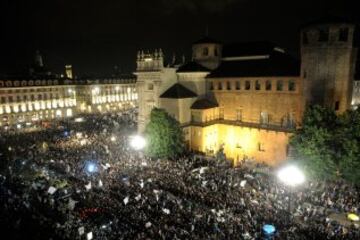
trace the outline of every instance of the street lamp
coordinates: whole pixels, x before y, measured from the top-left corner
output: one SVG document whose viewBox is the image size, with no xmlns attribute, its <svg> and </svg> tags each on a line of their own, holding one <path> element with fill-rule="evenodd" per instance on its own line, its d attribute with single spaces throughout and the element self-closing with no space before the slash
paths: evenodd
<svg viewBox="0 0 360 240">
<path fill-rule="evenodd" d="M 130 146 L 136 150 L 140 150 L 144 148 L 146 144 L 146 143 L 145 139 L 141 136 L 140 135 L 136 135 L 131 137 L 130 138 Z"/>
<path fill-rule="evenodd" d="M 305 177 L 301 170 L 299 169 L 295 166 L 290 165 L 280 169 L 277 175 L 278 177 L 283 183 L 292 187 L 294 187 L 298 185 L 303 183 L 305 181 Z"/>
<path fill-rule="evenodd" d="M 280 180 L 282 182 L 289 187 L 289 206 L 288 204 L 289 217 L 290 219 L 291 213 L 291 204 L 292 200 L 293 188 L 301 184 L 305 181 L 305 177 L 303 173 L 300 169 L 295 166 L 291 165 L 282 168 L 278 171 L 277 176 Z"/>
</svg>

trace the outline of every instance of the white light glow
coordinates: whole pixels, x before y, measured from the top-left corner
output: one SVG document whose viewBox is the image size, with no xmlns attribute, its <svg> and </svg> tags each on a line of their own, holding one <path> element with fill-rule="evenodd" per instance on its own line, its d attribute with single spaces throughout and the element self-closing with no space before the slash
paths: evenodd
<svg viewBox="0 0 360 240">
<path fill-rule="evenodd" d="M 116 140 L 116 137 L 115 136 L 111 136 L 110 140 L 113 142 L 117 141 Z"/>
<path fill-rule="evenodd" d="M 94 87 L 92 90 L 93 95 L 94 94 L 98 94 L 100 92 L 100 88 L 98 87 Z"/>
<path fill-rule="evenodd" d="M 142 136 L 136 135 L 137 136 L 132 136 L 130 140 L 130 146 L 136 150 L 140 150 L 144 148 L 146 144 L 146 142 L 144 138 Z"/>
<path fill-rule="evenodd" d="M 62 115 L 62 114 L 61 110 L 56 110 L 56 117 L 61 117 Z"/>
<path fill-rule="evenodd" d="M 281 169 L 280 169 L 277 175 L 280 180 L 287 185 L 291 186 L 295 186 L 301 184 L 305 181 L 305 177 L 303 173 L 297 167 L 293 166 L 287 166 Z"/>
<path fill-rule="evenodd" d="M 78 117 L 77 119 L 76 117 L 74 121 L 77 122 L 83 122 L 84 120 L 82 117 Z"/>
<path fill-rule="evenodd" d="M 67 109 L 66 111 L 66 115 L 67 117 L 71 117 L 72 115 L 72 109 Z"/>
</svg>

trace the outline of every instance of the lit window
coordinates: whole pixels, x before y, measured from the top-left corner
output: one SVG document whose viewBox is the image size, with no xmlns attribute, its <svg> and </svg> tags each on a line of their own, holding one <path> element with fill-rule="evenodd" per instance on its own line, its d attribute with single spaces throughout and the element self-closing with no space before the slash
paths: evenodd
<svg viewBox="0 0 360 240">
<path fill-rule="evenodd" d="M 40 109 L 40 105 L 39 102 L 35 102 L 35 110 L 39 110 Z"/>
<path fill-rule="evenodd" d="M 268 117 L 268 113 L 266 112 L 261 112 L 260 115 L 260 124 L 268 124 L 269 120 Z"/>
<path fill-rule="evenodd" d="M 61 117 L 62 115 L 62 114 L 61 110 L 56 110 L 56 117 Z"/>
<path fill-rule="evenodd" d="M 242 121 L 242 109 L 236 109 L 236 120 L 238 121 Z"/>
</svg>

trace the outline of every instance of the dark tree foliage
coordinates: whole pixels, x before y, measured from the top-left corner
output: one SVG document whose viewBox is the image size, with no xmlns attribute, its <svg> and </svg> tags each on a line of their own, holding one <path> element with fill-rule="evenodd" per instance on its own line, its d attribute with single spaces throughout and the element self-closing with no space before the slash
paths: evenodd
<svg viewBox="0 0 360 240">
<path fill-rule="evenodd" d="M 151 113 L 150 117 L 150 121 L 145 130 L 145 136 L 147 140 L 147 146 L 145 150 L 146 154 L 151 157 L 162 158 L 174 158 L 179 155 L 183 153 L 185 148 L 183 132 L 178 121 L 167 113 L 166 111 L 162 109 L 154 108 Z"/>
<path fill-rule="evenodd" d="M 356 110 L 349 110 L 341 115 L 337 116 L 334 111 L 329 109 L 318 106 L 311 106 L 306 111 L 304 115 L 303 124 L 302 128 L 298 130 L 291 140 L 291 144 L 294 148 L 297 154 L 296 158 L 303 166 L 306 170 L 307 174 L 314 178 L 327 179 L 334 179 L 340 177 L 354 183 L 359 182 L 360 178 L 360 109 Z"/>
</svg>

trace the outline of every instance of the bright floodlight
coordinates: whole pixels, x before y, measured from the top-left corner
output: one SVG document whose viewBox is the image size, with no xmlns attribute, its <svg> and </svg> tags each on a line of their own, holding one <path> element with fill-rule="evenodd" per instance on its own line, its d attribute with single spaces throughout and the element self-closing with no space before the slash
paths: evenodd
<svg viewBox="0 0 360 240">
<path fill-rule="evenodd" d="M 287 185 L 291 186 L 295 186 L 301 184 L 305 181 L 305 177 L 301 170 L 294 166 L 287 166 L 279 170 L 277 175 L 280 180 Z"/>
<path fill-rule="evenodd" d="M 146 144 L 146 142 L 144 138 L 141 136 L 137 135 L 132 137 L 131 136 L 130 142 L 130 146 L 136 150 L 140 150 L 144 148 Z"/>
<path fill-rule="evenodd" d="M 113 142 L 117 141 L 116 140 L 116 137 L 115 136 L 111 136 L 110 140 Z"/>
</svg>

